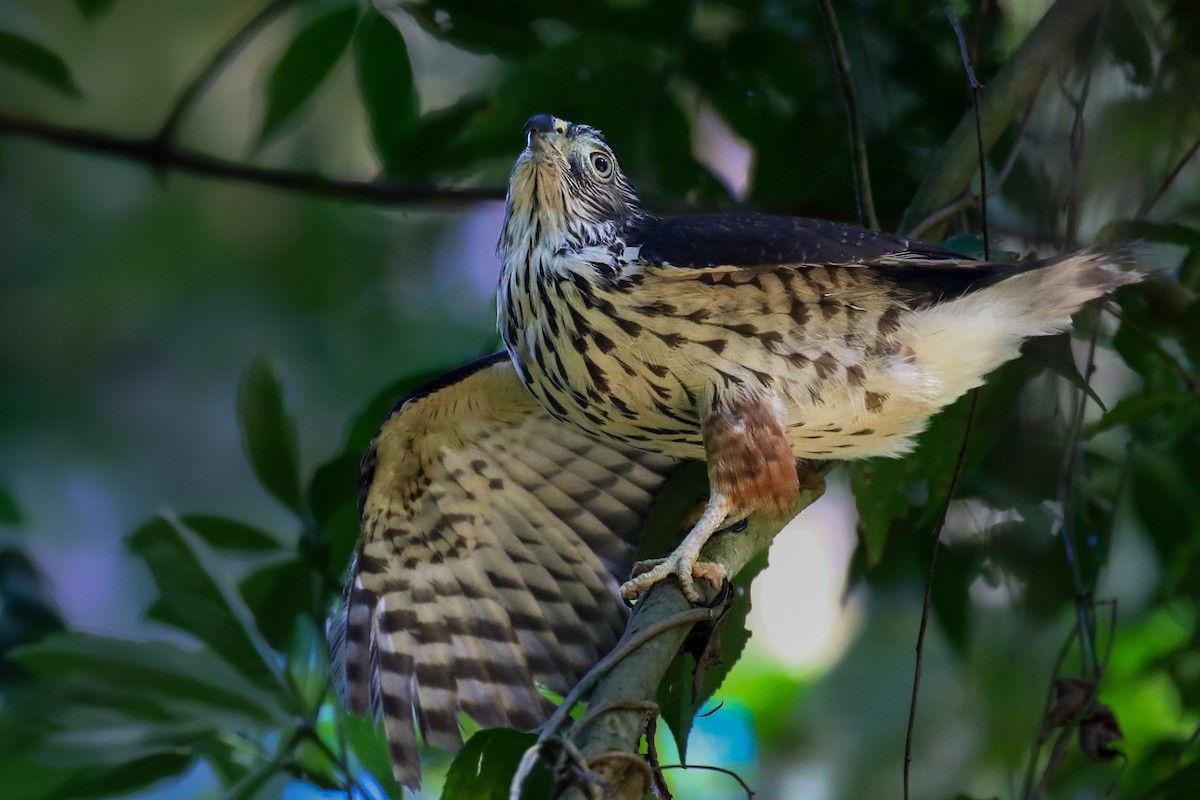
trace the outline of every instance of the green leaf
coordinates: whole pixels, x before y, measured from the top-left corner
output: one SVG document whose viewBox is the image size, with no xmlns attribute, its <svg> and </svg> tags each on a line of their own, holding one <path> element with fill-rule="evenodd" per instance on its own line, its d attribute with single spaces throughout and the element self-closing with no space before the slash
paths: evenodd
<svg viewBox="0 0 1200 800">
<path fill-rule="evenodd" d="M 680 761 L 686 763 L 687 745 L 695 716 L 716 693 L 740 657 L 750 637 L 746 622 L 750 607 L 750 586 L 757 575 L 767 566 L 768 556 L 765 551 L 756 555 L 738 574 L 733 582 L 734 602 L 720 624 L 719 641 L 721 661 L 708 667 L 701 677 L 697 692 L 695 675 L 696 659 L 686 653 L 680 653 L 672 662 L 659 688 L 656 700 L 660 708 L 660 716 L 669 726 L 678 750 Z"/>
<path fill-rule="evenodd" d="M 537 740 L 536 735 L 503 728 L 481 730 L 472 736 L 451 763 L 440 800 L 508 800 L 510 785 L 522 756 Z M 525 784 L 524 797 L 550 797 L 548 774 L 545 770 L 536 770 Z"/>
<path fill-rule="evenodd" d="M 280 550 L 285 545 L 274 536 L 262 530 L 231 519 L 215 515 L 201 514 L 189 514 L 181 517 L 180 521 L 207 543 L 211 547 L 219 550 L 249 552 L 266 552 Z"/>
<path fill-rule="evenodd" d="M 958 544 L 954 546 L 943 545 L 938 556 L 936 579 L 931 586 L 931 602 L 933 613 L 952 648 L 959 657 L 966 656 L 971 633 L 972 603 L 968 592 L 970 586 L 979 573 L 983 560 L 982 548 L 969 544 Z"/>
<path fill-rule="evenodd" d="M 520 4 L 514 4 L 502 14 L 497 14 L 491 5 L 484 3 L 478 4 L 434 2 L 407 5 L 404 10 L 434 37 L 470 51 L 522 58 L 538 50 L 540 43 L 531 19 L 522 19 Z"/>
<path fill-rule="evenodd" d="M 244 444 L 253 469 L 266 490 L 286 506 L 297 513 L 301 512 L 301 499 L 297 437 L 294 423 L 286 413 L 281 385 L 273 369 L 265 358 L 259 357 L 248 366 L 243 376 L 238 399 L 238 415 Z"/>
<path fill-rule="evenodd" d="M 292 559 L 268 565 L 250 575 L 241 582 L 239 590 L 247 605 L 252 611 L 257 628 L 263 638 L 275 649 L 282 650 L 287 646 L 298 616 L 315 613 L 319 576 L 310 565 L 299 559 Z"/>
<path fill-rule="evenodd" d="M 0 525 L 18 525 L 23 522 L 24 518 L 15 498 L 4 486 L 0 485 Z"/>
<path fill-rule="evenodd" d="M 279 722 L 288 718 L 288 709 L 272 701 L 272 697 L 209 650 L 188 650 L 170 643 L 151 641 L 142 642 L 71 632 L 51 634 L 39 641 L 13 651 L 11 658 L 33 673 L 61 684 L 72 682 L 85 686 L 89 694 L 111 698 L 128 693 L 133 686 L 139 694 L 185 702 L 193 709 L 210 709 L 213 717 L 226 725 L 232 720 L 246 724 L 256 722 Z"/>
<path fill-rule="evenodd" d="M 355 65 L 359 89 L 368 117 L 373 145 L 386 174 L 395 175 L 404 172 L 401 162 L 406 154 L 405 142 L 414 127 L 418 113 L 418 101 L 413 81 L 413 75 L 405 40 L 394 23 L 372 7 L 367 12 L 360 23 L 355 36 Z"/>
<path fill-rule="evenodd" d="M 291 681 L 306 708 L 315 709 L 319 706 L 328 686 L 329 670 L 329 651 L 327 643 L 315 620 L 308 616 L 298 616 L 295 620 L 288 648 L 287 669 Z"/>
<path fill-rule="evenodd" d="M 260 144 L 272 136 L 300 110 L 322 84 L 349 44 L 359 17 L 359 8 L 353 5 L 330 11 L 316 18 L 300 31 L 286 49 L 269 77 L 266 92 L 267 106 L 258 138 Z"/>
<path fill-rule="evenodd" d="M 721 662 L 709 667 L 704 674 L 701 690 L 697 698 L 697 709 L 701 708 L 719 689 L 730 672 L 739 659 L 750 637 L 746 622 L 751 606 L 750 588 L 754 580 L 768 564 L 768 551 L 763 551 L 752 558 L 733 580 L 734 602 L 723 621 L 720 630 L 720 642 Z"/>
<path fill-rule="evenodd" d="M 1027 341 L 1022 350 L 1036 362 L 1064 378 L 1074 386 L 1082 391 L 1104 411 L 1109 410 L 1077 367 L 1071 345 L 1071 337 L 1068 332 L 1054 336 L 1043 336 Z"/>
<path fill-rule="evenodd" d="M 66 785 L 63 796 L 78 800 L 86 798 L 109 798 L 131 795 L 142 789 L 169 778 L 184 776 L 196 758 L 193 753 L 163 752 L 101 770 L 89 770 L 78 774 Z"/>
<path fill-rule="evenodd" d="M 64 624 L 51 604 L 41 578 L 35 566 L 24 552 L 15 548 L 2 548 L 0 552 L 0 660 L 0 690 L 26 677 L 25 671 L 7 655 L 16 647 L 40 639 L 48 634 L 62 629 Z"/>
<path fill-rule="evenodd" d="M 11 32 L 0 30 L 0 65 L 5 65 L 71 97 L 79 97 L 80 93 L 64 61 L 54 53 L 41 45 Z"/>
<path fill-rule="evenodd" d="M 377 781 L 388 798 L 400 798 L 405 796 L 403 789 L 394 778 L 392 764 L 386 738 L 382 726 L 378 727 L 371 721 L 346 713 L 339 705 L 336 712 L 340 716 L 348 746 L 358 760 Z"/>
<path fill-rule="evenodd" d="M 130 550 L 145 560 L 161 594 L 148 613 L 149 617 L 195 635 L 252 681 L 285 699 L 289 707 L 294 705 L 294 700 L 274 654 L 255 626 L 252 614 L 224 571 L 214 551 L 197 535 L 173 520 L 158 516 L 134 532 L 129 539 Z"/>
<path fill-rule="evenodd" d="M 697 708 L 697 704 L 692 700 L 692 684 L 695 665 L 695 659 L 690 653 L 680 652 L 671 662 L 659 686 L 655 700 L 659 708 L 659 718 L 667 724 L 675 741 L 679 757 L 680 763 L 686 764 L 687 745 Z"/>
<path fill-rule="evenodd" d="M 55 729 L 38 742 L 28 755 L 32 762 L 53 764 L 62 768 L 90 768 L 105 767 L 168 752 L 188 752 L 199 742 L 212 737 L 216 731 L 208 721 L 177 714 L 155 719 L 146 715 L 132 720 L 124 708 L 110 708 L 98 705 L 70 705 L 55 709 Z"/>
<path fill-rule="evenodd" d="M 1086 432 L 1089 437 L 1103 431 L 1122 425 L 1134 425 L 1157 417 L 1164 412 L 1172 412 L 1178 409 L 1189 411 L 1195 408 L 1196 398 L 1185 394 L 1155 394 L 1132 394 L 1122 399 L 1099 420 L 1089 426 Z"/>
<path fill-rule="evenodd" d="M 308 498 L 309 507 L 325 541 L 329 546 L 329 567 L 338 575 L 348 566 L 350 555 L 359 535 L 359 518 L 357 504 L 358 482 L 361 458 L 361 453 L 353 452 L 343 454 L 325 463 L 315 471 L 309 485 Z"/>
<path fill-rule="evenodd" d="M 1120 2 L 1113 4 L 1107 11 L 1107 18 L 1103 26 L 1103 36 L 1113 59 L 1129 68 L 1131 80 L 1138 86 L 1149 87 L 1154 77 L 1154 58 L 1147 32 L 1139 22 L 1147 14 L 1134 14 L 1127 3 Z"/>
<path fill-rule="evenodd" d="M 25 746 L 19 749 L 11 747 L 0 753 L 0 785 L 5 786 L 5 800 L 56 800 L 77 796 L 63 788 L 69 784 L 75 775 L 59 766 L 33 763 L 29 761 Z M 14 729 L 25 721 L 15 717 L 11 719 L 0 718 L 0 724 Z"/>
<path fill-rule="evenodd" d="M 1098 241 L 1122 243 L 1141 240 L 1166 244 L 1175 244 L 1192 250 L 1200 248 L 1200 230 L 1182 223 L 1172 222 L 1158 222 L 1146 220 L 1123 220 L 1112 222 L 1103 227 L 1097 237 Z"/>
<path fill-rule="evenodd" d="M 979 259 L 984 258 L 984 246 L 982 237 L 977 234 L 969 234 L 965 233 L 949 237 L 941 242 L 941 246 L 963 255 Z"/>
<path fill-rule="evenodd" d="M 93 20 L 106 13 L 115 5 L 115 0 L 74 0 L 75 4 L 81 13 L 89 20 Z"/>
</svg>

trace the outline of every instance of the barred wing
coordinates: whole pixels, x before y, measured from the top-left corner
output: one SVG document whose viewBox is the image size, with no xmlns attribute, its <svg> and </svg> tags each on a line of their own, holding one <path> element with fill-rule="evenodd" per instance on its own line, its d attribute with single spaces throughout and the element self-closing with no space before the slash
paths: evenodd
<svg viewBox="0 0 1200 800">
<path fill-rule="evenodd" d="M 364 461 L 361 504 L 362 530 L 343 610 L 330 627 L 336 676 L 344 702 L 359 715 L 373 709 L 384 718 L 397 780 L 414 788 L 420 781 L 416 726 L 429 744 L 455 751 L 462 745 L 458 715 L 464 711 L 483 726 L 536 727 L 551 709 L 538 690 L 539 683 L 562 695 L 613 646 L 624 627 L 626 611 L 617 594 L 618 583 L 629 576 L 635 538 L 658 489 L 677 461 L 600 441 L 548 415 L 520 382 L 506 354 L 497 354 L 443 377 L 402 402 L 383 425 Z"/>
</svg>

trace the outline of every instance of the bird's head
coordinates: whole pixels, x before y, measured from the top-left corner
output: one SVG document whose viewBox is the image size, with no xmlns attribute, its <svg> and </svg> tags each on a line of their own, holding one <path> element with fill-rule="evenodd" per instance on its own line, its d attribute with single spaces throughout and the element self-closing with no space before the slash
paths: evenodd
<svg viewBox="0 0 1200 800">
<path fill-rule="evenodd" d="M 547 114 L 539 114 L 529 119 L 524 128 L 528 143 L 512 171 L 507 199 L 505 224 L 499 245 L 501 255 L 526 242 L 555 249 L 613 243 L 650 216 L 639 200 L 635 189 L 620 167 L 613 152 L 599 131 L 588 126 L 571 123 Z"/>
</svg>

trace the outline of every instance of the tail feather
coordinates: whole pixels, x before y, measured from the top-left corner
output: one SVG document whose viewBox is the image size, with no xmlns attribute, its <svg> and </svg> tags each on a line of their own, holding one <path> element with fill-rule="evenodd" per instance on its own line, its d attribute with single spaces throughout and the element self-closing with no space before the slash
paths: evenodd
<svg viewBox="0 0 1200 800">
<path fill-rule="evenodd" d="M 1043 260 L 1032 267 L 981 291 L 980 295 L 1009 298 L 1026 305 L 1019 321 L 1039 329 L 1045 327 L 1047 333 L 1064 329 L 1069 323 L 1069 318 L 1086 303 L 1110 293 L 1121 286 L 1142 280 L 1142 274 L 1134 271 L 1124 271 L 1119 268 L 1132 259 L 1123 251 L 1090 251 L 1086 250 Z"/>
<path fill-rule="evenodd" d="M 1124 285 L 1142 280 L 1142 273 L 1120 268 L 1131 260 L 1127 252 L 1119 251 L 1082 251 L 1041 261 L 976 291 L 920 310 L 911 317 L 902 338 L 920 357 L 923 366 L 935 382 L 933 404 L 940 407 L 983 382 L 984 375 L 1017 356 L 1023 339 L 1056 333 L 1069 328 L 1071 315 L 1088 303 Z"/>
</svg>

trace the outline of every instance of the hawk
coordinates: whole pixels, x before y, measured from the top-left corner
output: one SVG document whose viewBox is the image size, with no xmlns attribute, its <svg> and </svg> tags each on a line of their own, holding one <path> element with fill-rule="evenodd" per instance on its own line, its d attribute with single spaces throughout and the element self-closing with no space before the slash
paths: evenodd
<svg viewBox="0 0 1200 800">
<path fill-rule="evenodd" d="M 499 247 L 498 325 L 507 350 L 449 375 L 403 402 L 382 427 L 363 464 L 360 537 L 345 606 L 332 635 L 347 704 L 358 713 L 374 707 L 383 715 L 398 780 L 413 787 L 420 779 L 414 719 L 428 743 L 453 750 L 460 746 L 459 715 L 466 712 L 482 725 L 536 726 L 549 709 L 537 686 L 562 694 L 617 640 L 626 611 L 620 602 L 673 575 L 694 602 L 698 580 L 719 584 L 723 568 L 698 558 L 709 537 L 753 514 L 778 517 L 792 507 L 799 489 L 797 461 L 903 455 L 929 418 L 1017 354 L 1022 340 L 1063 330 L 1081 305 L 1141 276 L 1119 270 L 1120 256 L 1088 251 L 1016 265 L 980 262 L 935 245 L 832 222 L 739 212 L 660 218 L 646 209 L 599 131 L 543 114 L 527 121 L 527 144 L 512 172 Z M 706 461 L 711 491 L 704 511 L 675 551 L 630 577 L 632 547 L 656 490 L 680 460 Z"/>
</svg>

